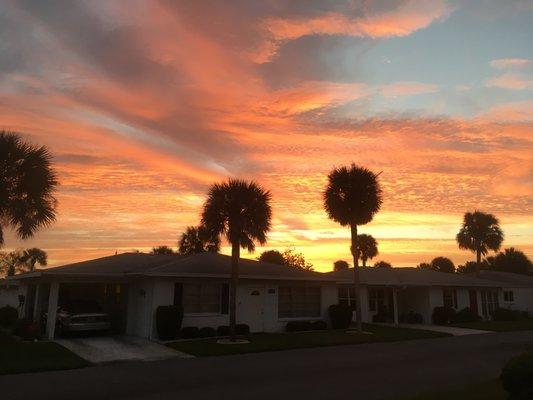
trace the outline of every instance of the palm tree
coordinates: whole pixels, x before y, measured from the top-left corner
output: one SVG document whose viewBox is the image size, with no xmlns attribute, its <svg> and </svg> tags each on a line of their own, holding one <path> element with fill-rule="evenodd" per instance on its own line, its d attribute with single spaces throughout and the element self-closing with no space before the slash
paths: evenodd
<svg viewBox="0 0 533 400">
<path fill-rule="evenodd" d="M 208 197 L 203 208 L 201 222 L 207 231 L 210 237 L 218 237 L 224 235 L 232 247 L 230 298 L 229 316 L 230 320 L 230 340 L 235 342 L 236 310 L 236 294 L 239 272 L 240 247 L 244 248 L 251 252 L 255 250 L 255 241 L 265 245 L 267 239 L 266 234 L 270 230 L 272 211 L 270 203 L 271 197 L 270 192 L 265 190 L 255 183 L 237 179 L 231 179 L 226 182 L 212 185 L 208 193 Z"/>
<path fill-rule="evenodd" d="M 15 230 L 18 237 L 25 239 L 32 237 L 36 231 L 51 224 L 56 219 L 56 200 L 54 196 L 54 192 L 58 184 L 55 173 L 51 166 L 51 155 L 45 146 L 37 147 L 23 141 L 18 133 L 4 131 L 0 131 L 0 248 L 4 243 L 3 228 L 10 226 Z"/>
<path fill-rule="evenodd" d="M 210 237 L 205 227 L 200 226 L 198 227 L 188 226 L 183 234 L 181 235 L 178 246 L 178 250 L 179 254 L 185 255 L 206 252 L 218 252 L 220 249 L 220 241 L 219 236 L 214 237 Z"/>
<path fill-rule="evenodd" d="M 353 164 L 349 167 L 335 168 L 328 176 L 328 184 L 324 194 L 324 205 L 329 218 L 337 222 L 342 226 L 350 226 L 351 232 L 351 251 L 354 261 L 354 283 L 356 295 L 356 319 L 358 331 L 362 331 L 360 288 L 359 271 L 359 254 L 357 226 L 369 223 L 380 209 L 382 202 L 382 191 L 378 179 L 378 175 L 367 169 Z"/>
<path fill-rule="evenodd" d="M 28 271 L 35 271 L 35 265 L 38 264 L 41 266 L 47 266 L 47 253 L 39 248 L 31 248 L 23 251 L 22 258 L 27 266 Z"/>
<path fill-rule="evenodd" d="M 362 235 L 358 235 L 358 243 L 359 255 L 362 261 L 364 267 L 366 267 L 366 263 L 368 259 L 371 259 L 378 255 L 378 242 L 370 235 L 364 234 L 360 234 Z"/>
<path fill-rule="evenodd" d="M 481 257 L 486 255 L 489 250 L 498 251 L 503 241 L 504 237 L 497 218 L 491 214 L 487 214 L 479 211 L 474 211 L 473 213 L 469 212 L 465 213 L 462 226 L 456 238 L 459 248 L 470 250 L 476 253 L 476 260 L 477 264 L 476 273 L 478 273 L 481 265 Z"/>
</svg>

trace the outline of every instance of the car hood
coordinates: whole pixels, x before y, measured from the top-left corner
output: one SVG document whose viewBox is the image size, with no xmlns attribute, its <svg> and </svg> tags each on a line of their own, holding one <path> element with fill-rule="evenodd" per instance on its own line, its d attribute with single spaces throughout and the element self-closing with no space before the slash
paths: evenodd
<svg viewBox="0 0 533 400">
<path fill-rule="evenodd" d="M 91 317 L 104 316 L 108 316 L 108 314 L 104 313 L 76 313 L 74 314 L 68 314 L 70 318 L 71 317 Z"/>
</svg>

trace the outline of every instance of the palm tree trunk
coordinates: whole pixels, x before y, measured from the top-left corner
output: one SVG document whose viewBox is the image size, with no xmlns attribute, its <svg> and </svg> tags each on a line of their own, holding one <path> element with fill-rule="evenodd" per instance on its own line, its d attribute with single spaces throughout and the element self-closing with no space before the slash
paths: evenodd
<svg viewBox="0 0 533 400">
<path fill-rule="evenodd" d="M 351 224 L 351 251 L 353 256 L 354 264 L 354 285 L 356 301 L 356 324 L 358 332 L 362 332 L 361 295 L 360 287 L 359 270 L 359 264 L 358 260 L 359 256 L 357 240 L 357 224 Z"/>
<path fill-rule="evenodd" d="M 476 251 L 476 275 L 479 275 L 481 267 L 481 250 L 478 245 L 478 247 Z"/>
<path fill-rule="evenodd" d="M 232 264 L 230 290 L 230 296 L 229 319 L 229 335 L 230 341 L 235 342 L 236 340 L 236 300 L 239 271 L 240 246 L 238 242 L 232 244 Z"/>
</svg>

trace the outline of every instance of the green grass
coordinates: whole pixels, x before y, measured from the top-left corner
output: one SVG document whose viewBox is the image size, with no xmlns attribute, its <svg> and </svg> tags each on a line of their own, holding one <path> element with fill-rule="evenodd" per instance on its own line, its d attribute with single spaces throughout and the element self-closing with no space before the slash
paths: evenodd
<svg viewBox="0 0 533 400">
<path fill-rule="evenodd" d="M 503 388 L 499 379 L 494 379 L 492 380 L 468 385 L 463 388 L 441 392 L 437 392 L 422 394 L 416 396 L 397 399 L 395 400 L 507 400 L 508 395 Z"/>
<path fill-rule="evenodd" d="M 421 330 L 370 325 L 365 325 L 364 330 L 373 334 L 367 334 L 347 333 L 343 330 L 337 330 L 306 332 L 255 334 L 250 336 L 248 344 L 225 345 L 216 343 L 216 339 L 195 340 L 174 342 L 167 344 L 171 348 L 197 356 L 217 356 L 235 354 L 261 352 L 302 348 L 378 342 L 386 342 L 440 337 L 449 336 L 448 334 Z"/>
<path fill-rule="evenodd" d="M 465 328 L 484 330 L 491 331 L 503 332 L 508 331 L 514 331 L 533 330 L 533 319 L 528 319 L 512 321 L 482 321 L 478 322 L 466 323 L 454 324 L 453 326 Z"/>
<path fill-rule="evenodd" d="M 0 375 L 53 370 L 71 369 L 85 367 L 90 365 L 87 361 L 79 357 L 70 351 L 56 343 L 52 342 L 39 342 L 17 341 L 7 334 L 0 332 Z"/>
</svg>

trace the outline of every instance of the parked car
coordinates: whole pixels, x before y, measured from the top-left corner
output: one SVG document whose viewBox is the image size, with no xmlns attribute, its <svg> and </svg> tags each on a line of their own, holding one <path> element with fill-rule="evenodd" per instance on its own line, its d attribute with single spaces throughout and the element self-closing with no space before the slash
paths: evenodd
<svg viewBox="0 0 533 400">
<path fill-rule="evenodd" d="M 87 300 L 76 300 L 58 307 L 56 322 L 56 335 L 60 336 L 67 332 L 108 331 L 111 326 L 109 315 L 103 311 L 101 306 L 95 301 Z M 46 314 L 44 323 L 46 323 Z"/>
</svg>

